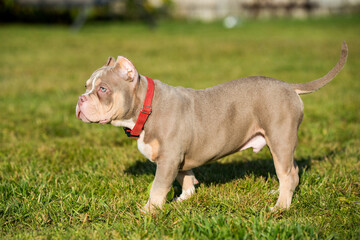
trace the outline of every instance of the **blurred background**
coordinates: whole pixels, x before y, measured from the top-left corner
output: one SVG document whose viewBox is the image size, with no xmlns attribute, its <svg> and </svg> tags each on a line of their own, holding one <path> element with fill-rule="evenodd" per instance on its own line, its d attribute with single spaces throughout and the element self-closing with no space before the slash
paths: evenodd
<svg viewBox="0 0 360 240">
<path fill-rule="evenodd" d="M 292 18 L 303 19 L 311 17 L 322 17 L 332 15 L 357 14 L 360 10 L 360 0 L 224 0 L 220 1 L 216 0 L 199 0 L 195 1 L 189 0 L 0 0 L 0 22 L 21 22 L 34 23 L 34 22 L 70 24 L 73 28 L 78 29 L 82 27 L 86 22 L 96 20 L 121 20 L 125 21 L 138 20 L 142 20 L 151 27 L 155 27 L 157 19 L 164 19 L 168 18 L 199 20 L 207 22 L 222 19 L 224 19 L 224 25 L 230 28 L 236 25 L 241 18 L 261 19 L 290 17 Z"/>
<path fill-rule="evenodd" d="M 202 185 L 197 189 L 198 195 L 184 206 L 185 211 L 173 211 L 162 220 L 153 222 L 148 232 L 148 222 L 138 218 L 138 206 L 145 204 L 148 197 L 146 188 L 153 179 L 155 166 L 148 162 L 137 149 L 135 141 L 127 138 L 122 129 L 110 125 L 86 124 L 76 119 L 75 108 L 79 96 L 85 92 L 84 84 L 94 71 L 105 64 L 109 56 L 125 56 L 132 61 L 140 73 L 170 85 L 201 89 L 242 77 L 258 75 L 272 77 L 288 82 L 307 82 L 325 75 L 338 61 L 342 41 L 346 41 L 349 47 L 349 57 L 343 70 L 330 84 L 313 94 L 302 96 L 305 107 L 304 119 L 299 130 L 299 141 L 295 158 L 301 170 L 301 186 L 294 196 L 292 208 L 288 214 L 275 216 L 275 220 L 312 226 L 322 239 L 359 239 L 360 145 L 360 0 L 108 0 L 0 0 L 0 238 L 7 239 L 55 238 L 60 239 L 97 239 L 96 231 L 107 240 L 113 233 L 125 239 L 161 238 L 162 233 L 174 239 L 194 238 L 183 233 L 198 223 L 198 215 L 207 213 L 222 217 L 221 224 L 204 225 L 204 231 L 228 228 L 231 233 L 240 224 L 232 222 L 240 213 L 241 221 L 253 229 L 254 221 L 263 222 L 262 217 L 251 220 L 250 215 L 261 216 L 265 207 L 273 205 L 277 196 L 267 194 L 278 185 L 270 152 L 266 149 L 254 155 L 250 150 L 229 156 L 217 163 L 196 169 L 195 173 Z M 277 234 L 280 226 L 288 226 L 280 222 L 272 228 L 265 226 L 259 233 L 249 232 L 250 239 L 267 238 L 262 233 L 266 231 Z M 301 232 L 299 225 L 288 230 L 287 239 L 305 239 L 290 234 Z M 245 238 L 234 235 L 225 238 Z M 238 228 L 245 233 L 248 229 Z"/>
</svg>

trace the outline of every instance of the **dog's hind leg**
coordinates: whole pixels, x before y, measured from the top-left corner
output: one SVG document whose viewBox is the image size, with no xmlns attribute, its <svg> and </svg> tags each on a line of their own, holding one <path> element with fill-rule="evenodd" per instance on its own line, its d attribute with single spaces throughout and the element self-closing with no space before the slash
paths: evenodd
<svg viewBox="0 0 360 240">
<path fill-rule="evenodd" d="M 273 158 L 277 176 L 279 180 L 279 197 L 273 209 L 271 210 L 285 209 L 289 209 L 292 199 L 293 193 L 299 182 L 298 169 L 297 165 L 294 160 L 294 153 L 297 142 L 297 124 L 290 124 L 287 121 L 283 122 L 276 131 L 267 132 L 265 137 Z"/>
<path fill-rule="evenodd" d="M 180 171 L 177 176 L 176 179 L 180 184 L 182 187 L 182 191 L 181 195 L 177 198 L 176 197 L 175 201 L 180 201 L 185 200 L 191 197 L 195 192 L 195 187 L 194 185 L 198 184 L 198 180 L 196 179 L 194 174 L 192 170 L 187 170 L 189 171 Z"/>
</svg>

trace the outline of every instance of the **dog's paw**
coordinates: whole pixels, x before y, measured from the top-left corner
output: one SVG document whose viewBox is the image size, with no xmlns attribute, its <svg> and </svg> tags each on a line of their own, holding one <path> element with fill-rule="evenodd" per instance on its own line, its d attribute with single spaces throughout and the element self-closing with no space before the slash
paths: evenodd
<svg viewBox="0 0 360 240">
<path fill-rule="evenodd" d="M 282 212 L 288 210 L 290 208 L 290 204 L 285 203 L 281 202 L 277 202 L 274 207 L 270 207 L 270 211 L 273 212 Z"/>
<path fill-rule="evenodd" d="M 139 209 L 140 213 L 144 214 L 145 215 L 152 216 L 156 215 L 157 211 L 157 208 L 153 207 L 152 207 L 145 205 L 144 207 L 140 208 Z"/>
<path fill-rule="evenodd" d="M 153 215 L 153 216 L 159 213 L 160 210 L 161 212 L 162 206 L 163 205 L 156 205 L 152 204 L 148 201 L 145 206 L 139 208 L 140 212 L 147 215 Z"/>
<path fill-rule="evenodd" d="M 146 205 L 142 206 L 144 207 L 138 206 L 139 207 L 139 211 L 144 214 L 146 214 L 150 213 L 151 210 L 149 202 L 147 202 Z"/>
<path fill-rule="evenodd" d="M 280 213 L 285 211 L 289 208 L 285 208 L 281 207 L 275 205 L 274 207 L 269 207 L 269 210 L 274 213 L 277 212 L 278 212 Z"/>
<path fill-rule="evenodd" d="M 175 202 L 180 202 L 190 198 L 195 192 L 195 188 L 193 185 L 192 187 L 186 190 L 183 190 L 180 196 L 174 199 Z"/>
</svg>

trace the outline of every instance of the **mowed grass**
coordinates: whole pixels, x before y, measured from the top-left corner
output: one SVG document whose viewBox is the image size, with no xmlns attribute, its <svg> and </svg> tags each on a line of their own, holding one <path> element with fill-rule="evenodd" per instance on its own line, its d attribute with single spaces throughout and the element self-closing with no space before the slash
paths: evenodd
<svg viewBox="0 0 360 240">
<path fill-rule="evenodd" d="M 360 165 L 359 161 L 360 77 L 360 17 L 339 17 L 326 19 L 299 21 L 292 20 L 246 21 L 235 29 L 224 29 L 220 23 L 207 24 L 178 22 L 163 22 L 153 32 L 141 24 L 103 23 L 89 23 L 78 33 L 73 33 L 65 26 L 0 25 L 0 116 L 0 236 L 4 239 L 62 239 L 115 238 L 184 239 L 360 239 Z M 153 180 L 156 167 L 138 152 L 135 141 L 126 137 L 122 129 L 107 125 L 85 124 L 75 118 L 75 106 L 78 96 L 84 92 L 84 84 L 94 70 L 105 64 L 108 56 L 124 55 L 132 60 L 140 73 L 173 85 L 180 85 L 199 89 L 250 75 L 265 75 L 289 82 L 304 82 L 316 79 L 327 73 L 338 60 L 341 44 L 345 40 L 349 45 L 349 57 L 345 68 L 331 83 L 319 91 L 302 97 L 305 105 L 305 116 L 299 131 L 299 140 L 295 158 L 300 167 L 300 184 L 294 195 L 291 207 L 287 212 L 269 212 L 268 207 L 273 206 L 278 196 L 270 192 L 279 188 L 270 152 L 266 147 L 258 155 L 247 150 L 194 170 L 199 182 L 196 195 L 183 203 L 169 203 L 155 216 L 142 215 L 138 209 L 148 201 L 147 185 Z"/>
</svg>

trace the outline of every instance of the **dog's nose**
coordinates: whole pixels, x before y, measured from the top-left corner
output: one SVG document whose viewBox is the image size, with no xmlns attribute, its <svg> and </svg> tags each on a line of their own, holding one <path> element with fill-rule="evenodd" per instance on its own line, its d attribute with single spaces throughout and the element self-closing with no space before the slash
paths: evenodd
<svg viewBox="0 0 360 240">
<path fill-rule="evenodd" d="M 87 99 L 85 95 L 80 95 L 82 96 L 79 96 L 78 104 L 81 105 L 82 105 L 83 102 L 87 101 Z"/>
</svg>

